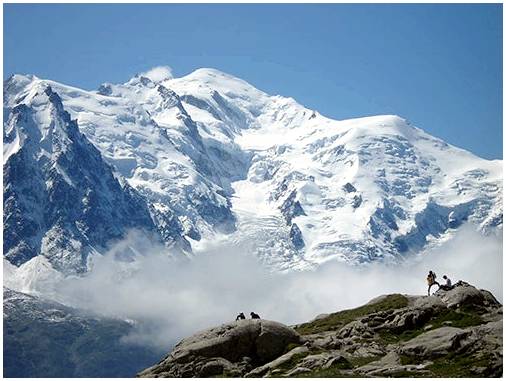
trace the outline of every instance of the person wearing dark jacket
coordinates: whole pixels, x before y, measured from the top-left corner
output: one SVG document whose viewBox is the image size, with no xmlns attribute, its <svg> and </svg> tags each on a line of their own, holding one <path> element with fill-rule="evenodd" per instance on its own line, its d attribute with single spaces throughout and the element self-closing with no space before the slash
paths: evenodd
<svg viewBox="0 0 506 381">
<path fill-rule="evenodd" d="M 433 285 L 438 285 L 439 288 L 440 286 L 438 282 L 436 282 L 436 274 L 431 270 L 429 273 L 427 277 L 428 289 L 428 294 L 430 297 L 430 290 Z"/>
<path fill-rule="evenodd" d="M 246 319 L 245 316 L 243 312 L 241 312 L 241 313 L 237 315 L 236 320 L 236 321 L 241 320 L 242 320 Z"/>
<path fill-rule="evenodd" d="M 253 312 L 251 312 L 250 315 L 251 315 L 251 319 L 260 319 L 260 316 L 257 314 Z"/>
</svg>

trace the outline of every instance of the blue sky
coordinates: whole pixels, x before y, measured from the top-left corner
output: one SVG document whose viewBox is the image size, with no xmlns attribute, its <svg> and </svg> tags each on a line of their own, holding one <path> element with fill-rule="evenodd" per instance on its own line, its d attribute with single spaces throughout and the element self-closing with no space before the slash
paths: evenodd
<svg viewBox="0 0 506 381">
<path fill-rule="evenodd" d="M 145 5 L 64 5 L 4 4 L 4 79 L 13 73 L 27 73 L 88 89 L 96 89 L 101 82 L 124 82 L 137 73 L 159 65 L 171 65 L 175 76 L 182 76 L 200 67 L 213 67 L 244 79 L 268 93 L 291 96 L 304 105 L 330 117 L 341 119 L 378 114 L 398 114 L 435 136 L 487 158 L 502 158 L 502 4 L 434 5 L 428 4 L 370 5 L 322 4 L 318 5 L 290 4 L 225 5 L 202 4 L 185 5 L 171 4 Z"/>
</svg>

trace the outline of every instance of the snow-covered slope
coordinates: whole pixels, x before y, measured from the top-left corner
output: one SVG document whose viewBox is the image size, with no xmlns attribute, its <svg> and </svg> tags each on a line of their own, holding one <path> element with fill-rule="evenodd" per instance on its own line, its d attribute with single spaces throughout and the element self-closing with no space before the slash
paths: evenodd
<svg viewBox="0 0 506 381">
<path fill-rule="evenodd" d="M 233 182 L 232 209 L 238 220 L 238 231 L 231 236 L 238 242 L 250 242 L 252 248 L 268 262 L 280 267 L 303 267 L 335 258 L 349 262 L 364 262 L 418 251 L 428 244 L 445 239 L 465 221 L 470 220 L 485 234 L 502 227 L 502 161 L 487 161 L 430 136 L 400 117 L 388 115 L 341 121 L 331 120 L 303 107 L 290 98 L 267 95 L 241 80 L 212 69 L 202 69 L 180 79 L 170 79 L 163 84 L 181 95 L 183 105 L 197 123 L 233 137 L 233 141 L 252 156 L 246 179 Z"/>
<path fill-rule="evenodd" d="M 53 267 L 66 273 L 86 271 L 88 255 L 104 249 L 109 241 L 122 238 L 128 230 L 135 228 L 157 233 L 145 200 L 131 186 L 115 177 L 112 169 L 103 159 L 100 153 L 80 132 L 76 123 L 64 109 L 60 98 L 47 83 L 40 82 L 32 85 L 12 107 L 7 107 L 8 115 L 4 128 L 4 255 L 12 264 L 19 265 L 40 254 L 47 257 Z M 176 231 L 172 237 L 173 242 L 181 239 Z"/>
<path fill-rule="evenodd" d="M 487 232 L 502 224 L 502 163 L 481 160 L 464 151 L 456 149 L 412 127 L 404 120 L 395 116 L 380 116 L 340 122 L 334 122 L 316 119 L 296 128 L 292 137 L 286 138 L 271 147 L 259 150 L 253 159 L 247 180 L 237 184 L 237 198 L 250 193 L 263 194 L 264 203 L 277 206 L 291 227 L 291 235 L 302 249 L 304 259 L 315 262 L 321 262 L 336 257 L 346 261 L 366 262 L 387 256 L 394 257 L 409 251 L 420 251 L 429 241 L 440 239 L 467 220 L 473 220 L 482 231 Z M 256 132 L 248 133 L 241 136 L 245 144 L 255 140 Z M 312 132 L 305 134 L 306 129 Z"/>
<path fill-rule="evenodd" d="M 276 269 L 304 269 L 331 259 L 360 263 L 386 258 L 394 259 L 447 239 L 466 221 L 470 221 L 485 234 L 500 234 L 502 227 L 502 161 L 484 160 L 427 134 L 400 117 L 388 115 L 340 121 L 331 120 L 289 98 L 268 95 L 239 79 L 213 69 L 200 69 L 182 78 L 137 76 L 122 85 L 104 84 L 95 93 L 28 76 L 13 76 L 4 88 L 6 113 L 26 102 L 26 95 L 38 87 L 48 85 L 60 96 L 65 108 L 77 121 L 79 128 L 115 170 L 115 175 L 136 190 L 149 205 L 156 229 L 165 241 L 174 241 L 176 232 L 190 243 L 193 251 L 197 253 L 212 244 L 231 244 L 254 253 Z M 23 144 L 15 135 L 4 141 L 4 163 L 12 159 Z"/>
</svg>

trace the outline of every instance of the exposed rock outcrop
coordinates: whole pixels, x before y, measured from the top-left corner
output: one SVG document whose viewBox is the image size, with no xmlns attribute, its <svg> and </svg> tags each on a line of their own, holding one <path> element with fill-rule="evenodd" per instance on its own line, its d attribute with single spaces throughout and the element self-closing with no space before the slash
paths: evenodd
<svg viewBox="0 0 506 381">
<path fill-rule="evenodd" d="M 490 292 L 478 289 L 464 282 L 459 282 L 452 290 L 439 290 L 432 296 L 383 295 L 358 308 L 322 315 L 309 322 L 290 328 L 278 323 L 262 320 L 249 320 L 226 324 L 197 334 L 179 343 L 169 355 L 156 365 L 140 373 L 141 377 L 206 377 L 211 376 L 260 377 L 291 377 L 298 376 L 321 377 L 407 377 L 411 376 L 428 377 L 502 377 L 502 306 Z"/>
<path fill-rule="evenodd" d="M 301 344 L 301 337 L 296 331 L 280 323 L 264 320 L 254 319 L 252 320 L 241 320 L 200 332 L 180 342 L 168 356 L 156 365 L 144 371 L 140 375 L 144 377 L 204 377 L 224 374 L 241 375 L 257 366 L 265 364 L 275 359 L 286 352 L 287 346 L 291 344 Z"/>
</svg>

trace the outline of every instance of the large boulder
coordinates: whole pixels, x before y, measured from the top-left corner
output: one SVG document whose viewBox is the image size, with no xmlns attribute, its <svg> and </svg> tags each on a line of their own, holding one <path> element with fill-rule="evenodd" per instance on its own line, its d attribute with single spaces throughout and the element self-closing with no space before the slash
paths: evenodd
<svg viewBox="0 0 506 381">
<path fill-rule="evenodd" d="M 465 282 L 459 280 L 452 289 L 446 291 L 442 289 L 440 289 L 434 294 L 442 300 L 448 308 L 467 306 L 477 306 L 488 307 L 492 306 L 495 307 L 501 305 L 490 292 L 486 290 L 480 290 Z"/>
<path fill-rule="evenodd" d="M 441 356 L 447 354 L 460 348 L 463 341 L 466 338 L 470 335 L 470 331 L 465 330 L 453 327 L 442 327 L 437 329 L 424 333 L 405 343 L 400 349 L 400 353 L 409 356 L 423 358 L 431 358 Z"/>
<path fill-rule="evenodd" d="M 277 358 L 274 360 L 254 369 L 247 374 L 246 377 L 262 377 L 271 371 L 281 366 L 286 363 L 290 362 L 293 358 L 302 354 L 309 353 L 309 349 L 305 346 L 299 346 Z"/>
<path fill-rule="evenodd" d="M 409 303 L 407 307 L 396 310 L 392 312 L 382 312 L 378 314 L 372 314 L 361 320 L 367 323 L 367 326 L 379 330 L 390 330 L 391 332 L 398 333 L 419 328 L 425 324 L 434 316 L 447 308 L 441 299 L 435 296 L 409 296 Z M 382 314 L 384 316 L 377 316 Z"/>
<path fill-rule="evenodd" d="M 301 344 L 301 338 L 293 329 L 276 322 L 258 319 L 252 320 L 243 320 L 226 324 L 200 332 L 180 342 L 169 355 L 157 364 L 141 372 L 138 376 L 145 377 L 179 377 L 184 376 L 204 377 L 226 373 L 234 375 L 240 375 L 256 366 L 262 365 L 275 359 L 285 353 L 289 344 Z"/>
</svg>

